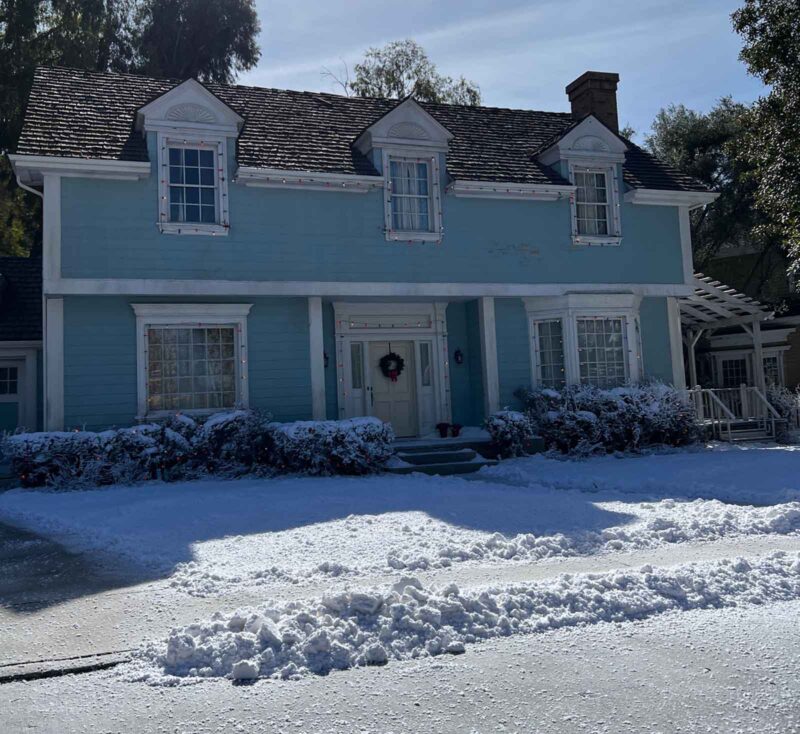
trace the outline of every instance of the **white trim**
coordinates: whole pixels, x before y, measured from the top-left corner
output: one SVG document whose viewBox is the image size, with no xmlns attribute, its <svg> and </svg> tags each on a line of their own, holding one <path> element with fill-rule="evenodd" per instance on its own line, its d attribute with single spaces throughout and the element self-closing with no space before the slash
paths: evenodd
<svg viewBox="0 0 800 734">
<path fill-rule="evenodd" d="M 353 147 L 366 155 L 375 148 L 412 146 L 423 150 L 427 156 L 433 151 L 446 152 L 449 142 L 454 135 L 418 104 L 414 99 L 409 97 L 402 101 L 362 132 L 353 143 Z"/>
<path fill-rule="evenodd" d="M 207 325 L 212 324 L 231 325 L 237 328 L 236 346 L 237 354 L 237 404 L 244 408 L 249 407 L 247 317 L 253 304 L 182 304 L 162 303 L 158 304 L 132 303 L 131 307 L 136 315 L 137 399 L 137 420 L 172 414 L 176 411 L 147 411 L 147 365 L 145 333 L 149 325 Z M 217 409 L 195 411 L 181 411 L 195 413 L 214 413 Z"/>
<path fill-rule="evenodd" d="M 561 160 L 571 159 L 600 162 L 604 165 L 611 163 L 623 163 L 628 146 L 606 126 L 593 115 L 589 115 L 551 145 L 537 154 L 538 161 L 546 165 L 552 165 Z"/>
<path fill-rule="evenodd" d="M 446 188 L 446 193 L 462 198 L 515 199 L 537 201 L 554 201 L 567 198 L 575 192 L 576 186 L 543 184 L 508 183 L 497 181 L 475 180 L 454 180 Z"/>
<path fill-rule="evenodd" d="M 41 349 L 43 344 L 42 340 L 9 340 L 7 341 L 0 341 L 0 349 L 14 349 L 18 350 L 29 349 Z"/>
<path fill-rule="evenodd" d="M 48 431 L 59 431 L 64 429 L 64 299 L 59 297 L 46 297 L 44 303 L 44 429 Z"/>
<path fill-rule="evenodd" d="M 61 235 L 62 231 L 61 212 L 61 177 L 53 174 L 46 174 L 43 179 L 44 189 L 42 221 L 43 251 L 43 281 L 58 280 L 61 275 Z"/>
<path fill-rule="evenodd" d="M 149 177 L 151 170 L 150 162 L 76 158 L 53 156 L 34 156 L 10 153 L 9 158 L 17 175 L 29 184 L 39 184 L 47 174 L 69 177 L 96 178 L 119 180 L 138 180 Z"/>
<path fill-rule="evenodd" d="M 485 417 L 489 416 L 500 409 L 498 360 L 497 353 L 496 325 L 494 297 L 481 297 L 478 302 L 479 327 L 481 351 L 481 361 Z"/>
<path fill-rule="evenodd" d="M 403 150 L 384 148 L 382 152 L 382 165 L 384 177 L 384 194 L 385 234 L 387 241 L 427 241 L 440 242 L 443 236 L 444 231 L 442 219 L 441 184 L 439 160 L 437 153 L 431 154 L 411 149 Z M 401 231 L 393 229 L 392 210 L 392 194 L 390 164 L 391 160 L 397 160 L 426 163 L 428 168 L 430 192 L 429 197 L 431 211 L 432 227 L 431 231 Z"/>
<path fill-rule="evenodd" d="M 322 307 L 321 297 L 317 296 L 308 297 L 310 375 L 312 403 L 312 420 L 326 420 L 326 401 L 323 328 Z"/>
<path fill-rule="evenodd" d="M 439 298 L 493 296 L 497 297 L 558 296 L 574 292 L 595 293 L 612 293 L 627 292 L 645 296 L 689 296 L 695 291 L 691 285 L 680 283 L 444 283 L 372 281 L 267 281 L 192 279 L 126 279 L 65 278 L 45 281 L 44 287 L 45 293 L 55 295 L 123 295 L 146 296 L 308 296 L 315 295 L 335 297 L 394 297 Z"/>
<path fill-rule="evenodd" d="M 0 342 L 0 360 L 23 362 L 23 391 L 17 394 L 19 407 L 18 424 L 30 432 L 37 430 L 38 384 L 38 362 L 37 347 L 42 343 L 21 341 L 19 342 Z"/>
<path fill-rule="evenodd" d="M 752 344 L 752 339 L 750 335 L 746 333 L 735 333 L 731 334 L 707 335 L 710 350 L 736 347 L 750 348 Z M 788 338 L 797 330 L 791 327 L 786 328 L 762 330 L 763 345 L 765 349 L 775 346 L 780 346 L 787 343 Z M 778 320 L 774 320 L 770 323 L 774 324 Z"/>
<path fill-rule="evenodd" d="M 638 188 L 625 192 L 624 201 L 631 204 L 687 207 L 691 209 L 713 203 L 719 196 L 718 192 L 664 190 Z"/>
<path fill-rule="evenodd" d="M 227 138 L 220 135 L 199 133 L 178 135 L 159 131 L 157 135 L 158 181 L 158 228 L 162 234 L 227 236 L 229 229 L 229 210 Z M 216 223 L 176 222 L 170 221 L 169 185 L 169 163 L 167 151 L 171 147 L 194 149 L 210 149 L 214 154 L 216 177 L 216 208 L 218 219 Z"/>
<path fill-rule="evenodd" d="M 537 385 L 538 379 L 536 368 L 538 357 L 536 353 L 535 322 L 561 318 L 564 350 L 565 379 L 567 384 L 580 384 L 580 369 L 578 349 L 577 320 L 583 318 L 619 318 L 625 320 L 624 347 L 627 351 L 626 377 L 629 382 L 636 383 L 643 377 L 643 366 L 639 320 L 639 308 L 642 295 L 629 293 L 599 294 L 574 293 L 558 297 L 522 298 L 527 315 L 531 370 L 531 385 Z"/>
<path fill-rule="evenodd" d="M 686 389 L 686 384 L 682 332 L 681 328 L 680 305 L 676 297 L 667 297 L 668 325 L 670 350 L 672 373 L 672 385 L 677 389 Z"/>
<path fill-rule="evenodd" d="M 236 182 L 249 187 L 268 188 L 297 189 L 333 192 L 362 193 L 383 188 L 385 184 L 383 176 L 351 175 L 347 174 L 306 171 L 293 171 L 278 169 L 259 168 L 240 166 L 237 170 L 235 178 Z"/>
<path fill-rule="evenodd" d="M 690 208 L 687 206 L 681 206 L 678 211 L 679 215 L 679 228 L 684 282 L 688 284 L 693 284 L 696 282 L 694 270 L 692 244 L 690 215 L 689 214 Z"/>
<path fill-rule="evenodd" d="M 434 423 L 451 421 L 451 405 L 446 310 L 447 302 L 366 302 L 333 302 L 335 322 L 338 409 L 340 418 L 356 417 L 348 414 L 348 389 L 352 374 L 350 359 L 350 350 L 352 342 L 361 342 L 365 344 L 362 355 L 364 362 L 363 372 L 365 388 L 370 384 L 371 378 L 368 366 L 368 344 L 372 341 L 410 341 L 414 343 L 415 357 L 419 357 L 419 343 L 430 342 L 432 347 Z M 382 315 L 393 316 L 405 315 L 419 317 L 424 317 L 425 321 L 407 326 L 366 328 L 350 325 L 360 319 Z M 423 402 L 427 393 L 420 380 L 416 386 L 417 414 L 420 421 L 425 414 Z M 366 388 L 364 394 L 364 413 L 369 414 Z"/>
</svg>

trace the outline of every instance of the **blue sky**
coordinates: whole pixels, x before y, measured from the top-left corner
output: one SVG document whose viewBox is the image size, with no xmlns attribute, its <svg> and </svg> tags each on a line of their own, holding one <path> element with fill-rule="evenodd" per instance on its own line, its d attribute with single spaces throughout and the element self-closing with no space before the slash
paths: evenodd
<svg viewBox="0 0 800 734">
<path fill-rule="evenodd" d="M 748 75 L 738 56 L 741 42 L 731 29 L 729 15 L 740 3 L 734 0 L 497 0 L 490 2 L 443 0 L 439 2 L 366 0 L 256 0 L 262 24 L 262 58 L 257 68 L 240 77 L 240 83 L 283 88 L 337 92 L 335 85 L 321 73 L 323 68 L 340 69 L 342 59 L 352 66 L 369 46 L 380 46 L 389 41 L 411 37 L 423 45 L 443 73 L 456 76 L 462 74 L 480 85 L 485 105 L 550 110 L 568 110 L 564 86 L 587 69 L 620 73 L 619 103 L 621 124 L 629 123 L 640 133 L 647 131 L 658 109 L 671 103 L 683 103 L 697 110 L 707 110 L 721 96 L 730 95 L 743 102 L 754 100 L 763 91 L 759 82 Z"/>
</svg>

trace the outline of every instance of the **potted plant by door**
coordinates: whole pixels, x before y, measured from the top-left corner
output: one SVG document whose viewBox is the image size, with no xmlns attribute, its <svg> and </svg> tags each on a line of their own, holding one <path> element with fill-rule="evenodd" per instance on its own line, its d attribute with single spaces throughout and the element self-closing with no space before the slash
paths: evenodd
<svg viewBox="0 0 800 734">
<path fill-rule="evenodd" d="M 454 438 L 458 438 L 463 427 L 461 424 L 453 424 L 450 426 L 451 436 Z"/>
<path fill-rule="evenodd" d="M 449 427 L 450 429 L 450 424 L 445 422 L 441 422 L 436 425 L 437 429 L 441 438 L 447 438 Z"/>
</svg>

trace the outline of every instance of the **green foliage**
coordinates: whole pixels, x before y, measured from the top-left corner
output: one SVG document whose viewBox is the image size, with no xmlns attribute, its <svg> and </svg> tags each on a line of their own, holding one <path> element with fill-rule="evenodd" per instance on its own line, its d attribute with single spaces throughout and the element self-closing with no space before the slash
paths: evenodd
<svg viewBox="0 0 800 734">
<path fill-rule="evenodd" d="M 747 132 L 742 141 L 742 155 L 753 161 L 753 178 L 756 183 L 756 204 L 768 221 L 761 227 L 782 237 L 794 272 L 800 272 L 800 0 L 745 0 L 743 7 L 732 15 L 733 27 L 744 39 L 744 47 L 740 55 L 750 72 L 770 87 L 768 94 L 757 101 L 746 117 Z"/>
<path fill-rule="evenodd" d="M 134 46 L 136 53 L 133 66 L 134 71 L 156 76 L 182 79 L 196 77 L 204 81 L 223 83 L 232 83 L 239 72 L 253 68 L 261 55 L 257 42 L 260 26 L 253 0 L 147 0 L 138 5 L 135 14 Z"/>
<path fill-rule="evenodd" d="M 476 106 L 481 102 L 480 91 L 476 84 L 467 80 L 462 76 L 457 79 L 441 75 L 422 47 L 412 39 L 387 43 L 383 48 L 371 48 L 366 52 L 364 60 L 354 66 L 355 79 L 347 85 L 349 90 L 361 97 L 376 97 L 401 99 L 410 95 L 421 101 L 438 102 Z"/>
<path fill-rule="evenodd" d="M 728 98 L 723 98 L 707 113 L 699 113 L 680 105 L 673 105 L 659 112 L 646 139 L 646 145 L 653 153 L 679 170 L 703 182 L 721 195 L 713 205 L 694 210 L 691 214 L 695 267 L 706 272 L 708 264 L 724 247 L 745 245 L 755 248 L 764 258 L 780 250 L 781 242 L 764 215 L 755 205 L 757 183 L 754 177 L 755 167 L 748 156 L 742 155 L 743 141 L 748 133 L 747 122 L 749 111 L 747 107 Z"/>
<path fill-rule="evenodd" d="M 21 131 L 25 105 L 37 65 L 59 65 L 99 71 L 128 71 L 177 78 L 197 77 L 201 80 L 226 83 L 234 80 L 237 73 L 255 66 L 260 53 L 256 40 L 260 29 L 253 0 L 70 0 L 0 0 L 0 151 L 14 150 Z M 0 166 L 0 255 L 23 255 L 38 247 L 40 240 L 40 200 L 17 186 L 7 160 L 4 156 Z"/>
</svg>

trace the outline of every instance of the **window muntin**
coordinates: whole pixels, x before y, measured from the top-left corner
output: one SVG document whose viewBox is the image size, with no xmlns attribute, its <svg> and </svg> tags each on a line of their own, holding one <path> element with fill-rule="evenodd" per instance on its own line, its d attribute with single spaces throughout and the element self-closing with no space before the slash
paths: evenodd
<svg viewBox="0 0 800 734">
<path fill-rule="evenodd" d="M 763 357 L 763 367 L 766 386 L 782 386 L 782 381 L 780 365 L 779 360 L 782 358 L 777 355 L 772 355 Z"/>
<path fill-rule="evenodd" d="M 212 149 L 185 147 L 168 147 L 169 163 L 169 221 L 179 223 L 191 223 L 214 224 L 218 222 L 217 202 L 218 198 L 218 180 L 215 154 Z"/>
<path fill-rule="evenodd" d="M 236 332 L 234 326 L 224 325 L 202 326 L 147 326 L 147 411 L 176 410 L 202 410 L 232 408 L 237 404 Z"/>
<path fill-rule="evenodd" d="M 425 161 L 389 159 L 391 195 L 391 220 L 393 229 L 402 232 L 433 232 L 432 200 L 429 164 Z"/>
<path fill-rule="evenodd" d="M 352 389 L 357 390 L 363 389 L 363 344 L 360 342 L 353 342 L 350 347 L 351 355 L 351 375 Z"/>
<path fill-rule="evenodd" d="M 542 387 L 561 389 L 566 383 L 566 375 L 564 354 L 563 323 L 561 318 L 534 322 L 536 345 L 536 356 L 537 384 Z"/>
<path fill-rule="evenodd" d="M 620 317 L 601 317 L 597 318 L 576 318 L 579 376 L 580 382 L 602 388 L 618 387 L 626 382 L 628 371 L 628 359 L 625 336 L 626 320 Z"/>
<path fill-rule="evenodd" d="M 0 395 L 14 395 L 18 394 L 18 367 L 0 367 Z"/>
<path fill-rule="evenodd" d="M 735 358 L 733 359 L 724 359 L 721 361 L 722 383 L 723 388 L 737 388 L 744 384 L 749 384 L 747 358 Z"/>
<path fill-rule="evenodd" d="M 608 176 L 606 171 L 594 170 L 575 170 L 574 175 L 574 182 L 576 186 L 576 215 L 577 231 L 578 235 L 595 236 L 605 236 L 611 234 L 609 225 L 610 217 L 610 201 L 608 187 Z"/>
</svg>

